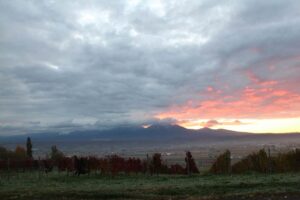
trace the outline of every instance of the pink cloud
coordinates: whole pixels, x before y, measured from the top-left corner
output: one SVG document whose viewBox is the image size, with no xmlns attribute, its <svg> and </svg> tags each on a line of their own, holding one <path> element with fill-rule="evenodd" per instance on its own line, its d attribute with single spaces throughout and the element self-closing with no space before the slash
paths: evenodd
<svg viewBox="0 0 300 200">
<path fill-rule="evenodd" d="M 292 90 L 284 89 L 281 82 L 274 80 L 264 80 L 257 76 L 249 70 L 246 75 L 251 82 L 248 86 L 234 92 L 230 95 L 225 95 L 217 89 L 209 89 L 209 93 L 207 97 L 214 97 L 201 100 L 202 101 L 189 100 L 187 104 L 171 106 L 166 112 L 159 113 L 156 117 L 161 118 L 165 118 L 169 117 L 178 119 L 179 120 L 187 119 L 220 118 L 277 118 L 300 117 L 300 94 Z M 289 86 L 286 82 L 284 86 Z M 209 123 L 212 124 L 213 120 Z"/>
<path fill-rule="evenodd" d="M 236 125 L 240 125 L 245 124 L 238 120 L 230 121 L 221 121 L 213 120 L 209 120 L 205 122 L 201 122 L 200 125 L 200 126 L 210 128 L 210 127 L 219 126 L 225 126 L 229 125 L 231 126 Z"/>
</svg>

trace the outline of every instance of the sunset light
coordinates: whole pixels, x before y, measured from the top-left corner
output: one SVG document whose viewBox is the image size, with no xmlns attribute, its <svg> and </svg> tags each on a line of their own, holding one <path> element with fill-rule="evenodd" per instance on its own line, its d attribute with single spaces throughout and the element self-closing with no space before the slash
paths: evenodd
<svg viewBox="0 0 300 200">
<path fill-rule="evenodd" d="M 298 79 L 278 80 L 272 80 L 262 79 L 252 71 L 240 72 L 241 77 L 249 81 L 243 86 L 235 89 L 227 87 L 216 88 L 212 86 L 209 86 L 199 93 L 197 98 L 188 100 L 181 105 L 172 105 L 165 111 L 154 116 L 160 119 L 172 119 L 176 120 L 178 124 L 188 128 L 196 129 L 206 127 L 205 121 L 210 122 L 215 122 L 208 126 L 214 128 L 222 128 L 239 131 L 261 133 L 272 133 L 295 132 L 300 132 L 300 95 L 294 85 L 296 81 L 298 84 Z M 277 69 L 265 67 L 267 73 L 275 73 Z"/>
<path fill-rule="evenodd" d="M 189 129 L 198 129 L 208 127 L 206 128 L 219 129 L 226 129 L 236 131 L 246 132 L 261 133 L 285 133 L 300 132 L 300 118 L 285 118 L 281 119 L 280 118 L 276 119 L 249 119 L 233 120 L 231 121 L 227 119 L 223 119 L 213 120 L 204 119 L 185 121 L 179 121 L 178 124 L 179 125 Z"/>
</svg>

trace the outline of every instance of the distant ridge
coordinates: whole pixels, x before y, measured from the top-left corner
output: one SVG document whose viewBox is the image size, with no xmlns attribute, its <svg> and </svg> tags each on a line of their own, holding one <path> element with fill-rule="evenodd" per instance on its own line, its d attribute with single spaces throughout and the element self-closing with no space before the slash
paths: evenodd
<svg viewBox="0 0 300 200">
<path fill-rule="evenodd" d="M 63 141 L 67 140 L 71 141 L 78 140 L 114 140 L 118 141 L 120 140 L 124 141 L 129 140 L 187 140 L 202 139 L 217 140 L 232 140 L 244 138 L 250 138 L 254 139 L 265 138 L 280 138 L 295 137 L 296 139 L 300 139 L 300 133 L 276 134 L 256 134 L 244 132 L 240 132 L 223 129 L 216 129 L 204 128 L 196 130 L 187 129 L 178 125 L 160 124 L 155 124 L 145 128 L 138 126 L 123 126 L 117 127 L 107 130 L 96 130 L 74 131 L 67 134 L 63 134 L 55 132 L 49 132 L 28 134 L 12 136 L 4 136 L 0 137 L 0 140 L 4 142 L 7 141 L 24 141 L 24 138 L 30 137 L 34 140 L 39 141 Z"/>
</svg>

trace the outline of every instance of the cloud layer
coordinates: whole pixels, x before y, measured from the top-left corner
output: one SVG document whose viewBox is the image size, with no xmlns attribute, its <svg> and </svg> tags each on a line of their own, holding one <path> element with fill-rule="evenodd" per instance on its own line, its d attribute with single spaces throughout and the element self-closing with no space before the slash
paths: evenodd
<svg viewBox="0 0 300 200">
<path fill-rule="evenodd" d="M 296 1 L 167 1 L 158 0 L 140 1 L 69 1 L 12 1 L 0 1 L 0 86 L 0 134 L 14 134 L 32 131 L 51 130 L 68 131 L 81 128 L 102 128 L 129 123 L 140 124 L 160 118 L 172 118 L 176 120 L 209 119 L 275 118 L 300 117 L 300 37 L 300 3 Z"/>
</svg>

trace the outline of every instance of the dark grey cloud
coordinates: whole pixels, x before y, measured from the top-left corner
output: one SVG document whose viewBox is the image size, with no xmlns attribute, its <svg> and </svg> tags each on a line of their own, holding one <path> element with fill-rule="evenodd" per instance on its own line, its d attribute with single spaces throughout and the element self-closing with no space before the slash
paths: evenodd
<svg viewBox="0 0 300 200">
<path fill-rule="evenodd" d="M 141 1 L 58 1 L 52 0 L 46 1 L 0 1 L 0 112 L 0 134 L 12 134 L 52 129 L 68 131 L 73 129 L 106 127 L 119 124 L 152 122 L 155 115 L 173 105 L 180 105 L 191 99 L 196 100 L 203 100 L 207 98 L 205 91 L 208 86 L 220 89 L 224 94 L 231 94 L 250 83 L 245 72 L 250 71 L 263 79 L 287 80 L 295 81 L 299 80 L 299 70 L 300 18 L 300 4 L 296 1 Z M 277 71 L 268 70 L 274 65 Z M 300 92 L 300 88 L 292 88 L 296 92 Z M 290 84 L 286 84 L 287 89 L 291 89 Z"/>
</svg>

